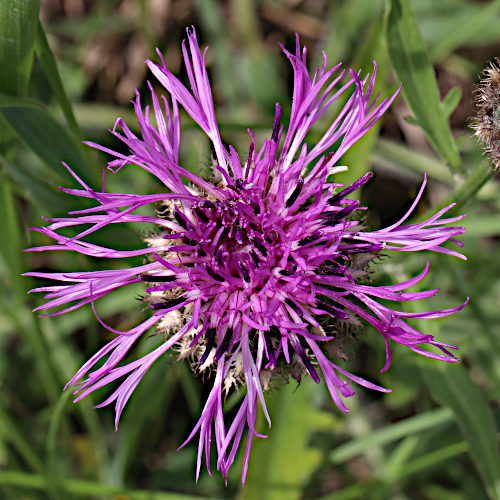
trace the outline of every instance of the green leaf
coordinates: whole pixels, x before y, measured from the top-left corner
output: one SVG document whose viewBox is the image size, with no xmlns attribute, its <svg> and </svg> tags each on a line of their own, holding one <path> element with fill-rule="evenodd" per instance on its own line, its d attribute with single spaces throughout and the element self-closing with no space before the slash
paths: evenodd
<svg viewBox="0 0 500 500">
<path fill-rule="evenodd" d="M 458 105 L 462 96 L 462 90 L 458 87 L 453 87 L 445 96 L 442 102 L 442 109 L 444 114 L 448 117 L 451 115 Z"/>
<path fill-rule="evenodd" d="M 485 214 L 483 215 L 468 215 L 461 223 L 466 229 L 466 237 L 470 238 L 485 237 L 492 237 L 500 235 L 500 217 L 496 214 Z"/>
<path fill-rule="evenodd" d="M 6 264 L 8 269 L 7 276 L 7 280 L 11 290 L 19 298 L 23 296 L 26 291 L 26 283 L 20 276 L 23 269 L 22 238 L 20 230 L 20 223 L 18 219 L 18 209 L 17 202 L 13 194 L 11 185 L 3 171 L 0 171 L 1 190 L 0 199 L 0 219 L 2 222 L 2 227 L 3 237 L 0 238 L 0 255 Z"/>
<path fill-rule="evenodd" d="M 460 442 L 449 445 L 432 452 L 426 454 L 413 460 L 405 465 L 402 470 L 399 477 L 400 478 L 407 476 L 428 468 L 433 467 L 441 462 L 457 456 L 468 451 L 468 446 L 466 442 Z"/>
<path fill-rule="evenodd" d="M 43 26 L 38 21 L 38 27 L 36 36 L 35 47 L 36 53 L 55 96 L 63 112 L 69 127 L 75 137 L 80 138 L 83 136 L 82 132 L 75 119 L 72 106 L 67 96 L 61 79 L 56 61 L 48 43 Z"/>
<path fill-rule="evenodd" d="M 62 474 L 60 465 L 58 461 L 58 443 L 57 438 L 63 419 L 63 415 L 68 407 L 68 399 L 72 396 L 70 391 L 62 392 L 53 408 L 51 414 L 48 431 L 46 437 L 46 448 L 47 474 L 49 490 L 51 498 L 58 499 L 64 498 L 61 489 Z"/>
<path fill-rule="evenodd" d="M 411 10 L 407 0 L 389 0 L 389 7 L 386 19 L 386 33 L 389 52 L 393 65 L 398 77 L 403 82 L 403 92 L 418 124 L 424 131 L 428 139 L 441 157 L 454 172 L 461 172 L 463 168 L 458 149 L 452 134 L 446 111 L 449 107 L 445 107 L 441 102 L 434 70 L 429 61 L 427 49 L 419 29 L 415 16 Z"/>
<path fill-rule="evenodd" d="M 0 91 L 9 95 L 24 97 L 26 94 L 33 61 L 34 43 L 37 30 L 37 24 L 40 4 L 38 0 L 1 0 L 0 5 L 0 66 L 2 70 L 0 74 Z"/>
<path fill-rule="evenodd" d="M 346 487 L 341 490 L 326 496 L 319 497 L 317 500 L 359 500 L 366 497 L 369 493 L 373 493 L 373 483 L 367 484 L 357 483 L 350 486 Z"/>
<path fill-rule="evenodd" d="M 387 460 L 386 469 L 384 476 L 384 479 L 387 484 L 393 484 L 397 482 L 400 477 L 402 470 L 417 447 L 419 443 L 419 437 L 412 435 L 407 437 L 396 446 Z"/>
<path fill-rule="evenodd" d="M 149 371 L 141 382 L 140 390 L 133 396 L 125 413 L 120 423 L 120 434 L 118 444 L 113 454 L 113 470 L 115 477 L 121 482 L 125 482 L 129 470 L 138 449 L 147 450 L 152 443 L 157 443 L 163 425 L 168 420 L 167 415 L 171 408 L 179 379 L 180 371 L 187 367 L 182 363 L 169 366 L 167 370 L 165 365 Z M 143 411 L 146 406 L 149 411 Z M 146 343 L 150 349 L 150 343 Z M 145 348 L 143 343 L 141 347 Z"/>
<path fill-rule="evenodd" d="M 0 155 L 0 165 L 2 165 L 13 181 L 22 188 L 24 197 L 40 209 L 42 210 L 45 216 L 51 216 L 58 213 L 66 212 L 75 206 L 75 200 L 63 193 L 54 186 L 35 176 L 20 164 L 14 165 L 5 158 Z"/>
<path fill-rule="evenodd" d="M 27 146 L 44 161 L 46 165 L 62 179 L 70 179 L 69 175 L 61 164 L 64 160 L 83 180 L 92 183 L 94 176 L 87 168 L 78 144 L 65 128 L 56 121 L 42 106 L 30 101 L 9 96 L 4 94 L 0 94 L 0 111 L 9 124 Z"/>
<path fill-rule="evenodd" d="M 377 79 L 374 90 L 375 95 L 379 92 L 384 96 L 390 92 L 386 82 L 390 69 L 390 62 L 385 45 L 383 25 L 383 16 L 380 15 L 374 18 L 364 39 L 363 43 L 360 44 L 351 67 L 355 70 L 361 69 L 363 74 L 368 73 L 373 65 L 373 60 L 377 60 L 378 66 Z M 348 171 L 343 174 L 342 181 L 345 185 L 351 184 L 367 172 L 370 168 L 370 156 L 380 132 L 383 121 L 379 120 L 364 137 L 363 137 L 351 148 L 342 156 L 342 164 L 349 167 Z M 360 192 L 356 192 L 352 194 L 354 198 L 359 196 Z"/>
<path fill-rule="evenodd" d="M 96 497 L 117 497 L 126 498 L 129 500 L 200 500 L 201 497 L 205 500 L 219 500 L 212 497 L 204 497 L 159 491 L 137 490 L 131 490 L 112 485 L 103 484 L 93 481 L 85 480 L 71 479 L 64 482 L 62 488 L 71 495 L 71 498 L 83 496 L 88 498 L 89 496 Z M 36 474 L 30 474 L 13 470 L 0 470 L 0 486 L 9 486 L 27 490 L 32 490 L 47 491 L 49 488 L 47 481 L 42 475 Z"/>
<path fill-rule="evenodd" d="M 432 208 L 422 216 L 421 221 L 433 215 L 439 210 L 453 203 L 456 205 L 447 212 L 447 216 L 452 216 L 460 212 L 466 204 L 470 201 L 477 195 L 479 190 L 495 175 L 496 171 L 489 160 L 486 160 L 476 165 L 476 166 L 465 180 L 448 195 L 439 205 Z"/>
<path fill-rule="evenodd" d="M 311 404 L 311 396 L 314 388 L 312 380 L 304 380 L 295 392 L 291 386 L 286 386 L 271 395 L 267 400 L 273 426 L 268 438 L 264 439 L 254 438 L 247 483 L 238 500 L 277 500 L 282 499 L 293 500 L 302 498 L 302 490 L 305 483 L 320 462 L 321 456 L 319 451 L 307 446 L 310 433 L 321 424 L 317 421 L 323 417 L 328 418 L 328 413 L 317 411 Z"/>
<path fill-rule="evenodd" d="M 368 449 L 378 446 L 384 445 L 419 432 L 444 424 L 452 420 L 452 412 L 448 409 L 441 409 L 437 410 L 432 410 L 422 414 L 407 418 L 399 422 L 372 432 L 372 433 L 350 441 L 343 445 L 337 447 L 329 456 L 330 461 L 336 464 L 342 463 L 358 455 L 362 454 Z"/>
<path fill-rule="evenodd" d="M 326 53 L 331 64 L 335 64 L 339 61 L 343 61 L 350 60 L 353 52 L 361 38 L 361 43 L 365 42 L 364 37 L 360 37 L 360 33 L 364 32 L 368 24 L 377 18 L 378 13 L 383 9 L 383 2 L 380 0 L 350 0 L 343 2 L 335 2 L 335 8 L 331 8 L 327 14 L 323 28 L 321 49 Z M 318 49 L 315 56 L 314 66 L 322 64 L 322 54 Z"/>
<path fill-rule="evenodd" d="M 25 97 L 27 91 L 33 60 L 33 51 L 39 8 L 39 0 L 1 0 L 0 8 L 0 92 L 15 96 Z M 0 114 L 0 152 L 12 154 L 15 146 L 15 134 Z"/>
<path fill-rule="evenodd" d="M 492 412 L 483 394 L 479 388 L 471 379 L 465 368 L 460 364 L 435 363 L 427 366 L 424 371 L 431 393 L 436 400 L 452 409 L 463 435 L 469 446 L 469 452 L 482 478 L 488 494 L 491 499 L 500 499 L 500 457 L 496 439 L 497 430 Z"/>
<path fill-rule="evenodd" d="M 44 467 L 42 462 L 33 449 L 33 442 L 25 434 L 24 429 L 21 428 L 19 419 L 13 419 L 1 402 L 0 405 L 0 425 L 3 439 L 12 444 L 15 449 L 22 457 L 25 462 L 36 472 L 43 472 Z M 4 393 L 2 395 L 2 400 L 7 399 Z"/>
<path fill-rule="evenodd" d="M 459 15 L 454 16 L 450 23 L 450 17 L 446 19 L 448 31 L 445 36 L 441 36 L 437 42 L 432 48 L 429 53 L 430 59 L 435 62 L 440 61 L 457 48 L 468 44 L 469 41 L 474 39 L 474 37 L 493 22 L 496 26 L 498 23 L 498 14 L 500 10 L 500 0 L 494 0 L 483 6 L 470 6 L 465 4 Z"/>
<path fill-rule="evenodd" d="M 432 156 L 409 148 L 398 142 L 379 137 L 374 147 L 371 157 L 371 161 L 393 170 L 400 171 L 404 169 L 410 172 L 415 172 L 419 174 L 417 179 L 422 179 L 422 175 L 425 171 L 430 179 L 434 179 L 449 185 L 452 185 L 452 177 L 449 170 L 444 163 Z"/>
</svg>

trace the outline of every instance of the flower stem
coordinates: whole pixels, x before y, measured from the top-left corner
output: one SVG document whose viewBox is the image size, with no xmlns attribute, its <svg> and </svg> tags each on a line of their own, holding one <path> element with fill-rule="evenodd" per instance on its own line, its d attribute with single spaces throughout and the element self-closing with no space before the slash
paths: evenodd
<svg viewBox="0 0 500 500">
<path fill-rule="evenodd" d="M 484 161 L 477 166 L 462 184 L 461 184 L 452 191 L 438 207 L 434 207 L 425 215 L 423 215 L 423 220 L 440 209 L 452 203 L 456 203 L 456 205 L 447 212 L 447 216 L 452 216 L 460 212 L 465 205 L 475 196 L 482 186 L 492 178 L 495 174 L 495 170 L 489 161 Z"/>
</svg>

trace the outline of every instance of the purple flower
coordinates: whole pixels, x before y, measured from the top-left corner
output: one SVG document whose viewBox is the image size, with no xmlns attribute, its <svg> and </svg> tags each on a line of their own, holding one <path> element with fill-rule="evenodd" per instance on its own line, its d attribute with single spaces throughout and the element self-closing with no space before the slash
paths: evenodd
<svg viewBox="0 0 500 500">
<path fill-rule="evenodd" d="M 370 129 L 394 101 L 399 91 L 380 102 L 372 96 L 376 72 L 363 78 L 350 69 L 350 81 L 341 85 L 345 71 L 338 72 L 340 64 L 328 70 L 326 57 L 311 79 L 306 66 L 306 49 L 297 44 L 295 56 L 282 47 L 294 70 L 293 102 L 287 131 L 281 124 L 281 106 L 277 104 L 271 137 L 258 146 L 251 131 L 249 153 L 241 158 L 231 146 L 227 150 L 220 138 L 209 80 L 194 30 L 188 30 L 188 44 L 182 46 L 191 92 L 169 70 L 160 53 L 162 65 L 147 61 L 149 68 L 170 95 L 170 101 L 162 97 L 164 108 L 152 90 L 152 101 L 157 127 L 150 122 L 148 106 L 143 113 L 138 93 L 134 105 L 143 138 L 137 137 L 119 117 L 112 133 L 127 145 L 131 154 L 124 155 L 93 143 L 88 144 L 114 156 L 107 169 L 116 172 L 126 165 L 136 165 L 156 176 L 165 187 L 165 193 L 154 195 L 110 193 L 94 191 L 70 171 L 84 189 L 62 189 L 68 193 L 97 200 L 98 206 L 70 213 L 76 217 L 51 219 L 49 227 L 33 229 L 54 239 L 57 244 L 35 248 L 30 251 L 70 250 L 91 256 L 117 259 L 143 255 L 146 263 L 134 268 L 78 273 L 30 273 L 26 275 L 55 279 L 66 284 L 35 289 L 46 293 L 47 303 L 35 310 L 67 306 L 51 314 L 60 314 L 90 303 L 95 313 L 94 301 L 120 287 L 144 282 L 151 315 L 143 323 L 123 333 L 100 322 L 117 336 L 83 365 L 66 386 L 77 384 L 76 402 L 118 378 L 125 377 L 118 389 L 97 408 L 116 402 L 116 428 L 125 404 L 149 367 L 175 346 L 181 359 L 189 357 L 196 372 L 213 371 L 214 384 L 199 420 L 187 441 L 199 433 L 197 477 L 204 451 L 209 472 L 212 431 L 218 454 L 217 467 L 226 478 L 244 433 L 248 429 L 242 477 L 244 484 L 253 436 L 262 437 L 255 428 L 258 399 L 270 424 L 263 393 L 277 376 L 285 378 L 308 374 L 319 384 L 321 371 L 336 406 L 347 413 L 342 397 L 355 395 L 351 382 L 382 392 L 391 392 L 354 375 L 331 361 L 339 356 L 334 337 L 325 333 L 325 323 L 339 330 L 364 320 L 380 333 L 386 345 L 386 370 L 390 363 L 390 340 L 425 356 L 446 361 L 458 360 L 449 350 L 457 347 L 440 343 L 405 323 L 406 318 L 441 318 L 460 310 L 465 304 L 452 309 L 419 313 L 404 313 L 377 302 L 419 300 L 436 295 L 437 290 L 404 292 L 427 276 L 429 265 L 416 277 L 394 286 L 375 286 L 359 283 L 369 272 L 369 263 L 382 250 L 411 251 L 432 250 L 465 259 L 459 252 L 441 246 L 464 232 L 464 228 L 448 226 L 464 216 L 440 219 L 451 205 L 424 222 L 403 225 L 422 196 L 425 181 L 412 207 L 399 222 L 379 231 L 367 231 L 361 221 L 364 208 L 348 196 L 371 179 L 371 171 L 347 188 L 331 181 L 332 176 L 347 169 L 336 165 L 346 151 Z M 179 166 L 180 122 L 179 103 L 210 138 L 215 152 L 213 173 L 208 181 Z M 84 237 L 109 224 L 134 222 L 151 223 L 155 229 L 145 240 L 148 246 L 134 251 L 120 251 L 86 242 Z M 153 327 L 164 336 L 164 343 L 143 358 L 118 366 L 135 342 Z M 341 98 L 346 102 L 319 142 L 310 149 L 304 141 L 309 130 L 327 109 Z M 222 393 L 242 384 L 247 390 L 236 417 L 225 427 Z M 57 233 L 59 229 L 82 224 L 91 226 L 72 238 Z M 163 203 L 154 216 L 137 215 L 135 211 L 147 204 Z M 98 361 L 105 359 L 103 366 L 94 368 Z"/>
</svg>

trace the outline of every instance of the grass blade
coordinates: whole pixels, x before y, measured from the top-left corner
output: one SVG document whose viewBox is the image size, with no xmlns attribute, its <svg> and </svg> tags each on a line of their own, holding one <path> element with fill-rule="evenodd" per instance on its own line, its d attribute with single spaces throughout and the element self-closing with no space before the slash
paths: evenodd
<svg viewBox="0 0 500 500">
<path fill-rule="evenodd" d="M 424 131 L 428 139 L 441 157 L 454 172 L 463 172 L 463 167 L 459 152 L 458 147 L 453 137 L 448 119 L 450 111 L 448 101 L 444 106 L 441 101 L 434 70 L 429 60 L 427 49 L 419 29 L 415 16 L 412 11 L 407 0 L 389 0 L 389 7 L 386 22 L 386 34 L 389 53 L 398 77 L 403 83 L 403 91 L 407 101 L 414 115 L 415 121 Z"/>
<path fill-rule="evenodd" d="M 372 151 L 371 162 L 381 164 L 385 167 L 392 168 L 398 171 L 404 170 L 418 173 L 417 179 L 422 179 L 422 175 L 425 171 L 429 178 L 437 180 L 446 184 L 451 185 L 453 180 L 449 170 L 446 165 L 434 157 L 424 153 L 413 150 L 395 141 L 389 139 L 379 138 Z"/>
<path fill-rule="evenodd" d="M 33 449 L 31 444 L 22 431 L 18 430 L 15 419 L 11 418 L 7 411 L 4 407 L 2 402 L 0 405 L 0 423 L 4 437 L 9 442 L 10 442 L 23 459 L 35 472 L 42 473 L 44 469 L 43 463 Z"/>
<path fill-rule="evenodd" d="M 61 161 L 67 162 L 82 179 L 92 184 L 93 175 L 87 167 L 78 144 L 65 128 L 61 125 L 41 106 L 27 100 L 14 98 L 4 94 L 0 94 L 0 111 L 9 124 L 27 146 L 44 161 L 46 165 L 62 179 L 70 179 L 69 175 L 61 165 Z"/>
<path fill-rule="evenodd" d="M 75 497 L 102 496 L 119 498 L 118 496 L 132 500 L 200 500 L 201 497 L 207 500 L 219 500 L 212 497 L 203 497 L 158 491 L 136 490 L 130 490 L 115 486 L 102 484 L 93 481 L 72 479 L 65 481 L 62 486 L 65 491 Z M 48 486 L 47 481 L 42 475 L 34 474 L 30 474 L 18 471 L 8 470 L 0 470 L 0 486 L 10 486 L 28 490 L 48 491 Z"/>
<path fill-rule="evenodd" d="M 15 96 L 24 97 L 27 91 L 33 60 L 34 45 L 39 8 L 39 0 L 3 0 L 0 4 L 0 69 L 0 92 Z M 15 134 L 0 114 L 0 151 L 5 154 L 13 151 L 15 144 Z"/>
<path fill-rule="evenodd" d="M 76 121 L 71 103 L 66 95 L 55 58 L 48 43 L 43 26 L 38 21 L 38 27 L 36 35 L 35 48 L 37 56 L 42 66 L 46 76 L 50 84 L 52 90 L 63 112 L 69 127 L 75 137 L 79 138 L 83 137 L 82 131 Z"/>
<path fill-rule="evenodd" d="M 465 45 L 470 41 L 486 27 L 493 22 L 498 23 L 497 17 L 500 10 L 500 0 L 494 0 L 483 6 L 474 6 L 474 8 L 466 8 L 470 5 L 465 3 L 461 14 L 456 16 L 452 23 L 456 25 L 455 28 L 449 31 L 446 36 L 442 36 L 429 52 L 429 56 L 431 60 L 437 62 L 443 59 L 457 48 Z"/>
<path fill-rule="evenodd" d="M 27 91 L 32 66 L 39 8 L 39 0 L 1 0 L 0 5 L 0 66 L 2 70 L 0 74 L 0 91 L 10 95 L 24 97 Z"/>
<path fill-rule="evenodd" d="M 68 401 L 72 395 L 70 391 L 61 394 L 54 407 L 50 419 L 49 428 L 47 433 L 46 440 L 47 474 L 49 490 L 51 497 L 57 500 L 64 498 L 61 489 L 61 474 L 58 462 L 57 443 L 58 432 L 61 426 L 63 414 L 68 405 Z"/>
<path fill-rule="evenodd" d="M 342 463 L 358 455 L 360 455 L 370 448 L 387 444 L 408 436 L 443 424 L 451 421 L 453 416 L 452 412 L 448 409 L 440 409 L 438 410 L 432 410 L 422 414 L 407 418 L 390 426 L 381 429 L 337 447 L 329 456 L 330 461 L 337 464 Z"/>
<path fill-rule="evenodd" d="M 474 168 L 465 181 L 457 187 L 436 207 L 432 208 L 432 213 L 434 213 L 438 210 L 454 202 L 456 206 L 452 207 L 447 213 L 449 217 L 462 211 L 463 207 L 476 196 L 479 190 L 495 175 L 496 171 L 489 160 L 484 160 Z M 430 212 L 422 217 L 427 217 Z"/>
<path fill-rule="evenodd" d="M 427 365 L 424 373 L 433 396 L 436 400 L 452 409 L 464 437 L 468 444 L 470 454 L 482 478 L 490 499 L 500 499 L 500 456 L 495 438 L 497 431 L 492 412 L 483 394 L 479 388 L 471 379 L 464 367 L 460 364 L 449 365 L 444 363 L 435 363 L 431 366 Z"/>
<path fill-rule="evenodd" d="M 267 439 L 258 439 L 254 438 L 248 476 L 248 482 L 238 498 L 242 500 L 276 500 L 285 498 L 289 500 L 300 499 L 302 495 L 302 488 L 310 475 L 320 462 L 320 452 L 307 446 L 309 435 L 314 429 L 311 423 L 319 412 L 311 407 L 312 380 L 304 380 L 301 384 L 300 390 L 294 392 L 291 386 L 282 387 L 268 399 L 273 426 Z"/>
<path fill-rule="evenodd" d="M 22 193 L 25 198 L 41 210 L 45 216 L 51 216 L 57 213 L 66 212 L 75 206 L 75 201 L 60 191 L 55 186 L 48 183 L 45 180 L 35 176 L 21 165 L 14 165 L 5 158 L 0 155 L 0 164 L 5 170 L 13 181 L 23 189 Z"/>
<path fill-rule="evenodd" d="M 0 255 L 6 264 L 8 270 L 7 279 L 9 288 L 15 297 L 19 300 L 23 297 L 26 291 L 26 283 L 21 277 L 21 273 L 23 269 L 23 258 L 22 249 L 23 247 L 18 214 L 19 207 L 12 191 L 12 187 L 4 171 L 0 171 L 1 188 L 0 189 L 0 218 L 4 237 L 0 238 Z"/>
</svg>

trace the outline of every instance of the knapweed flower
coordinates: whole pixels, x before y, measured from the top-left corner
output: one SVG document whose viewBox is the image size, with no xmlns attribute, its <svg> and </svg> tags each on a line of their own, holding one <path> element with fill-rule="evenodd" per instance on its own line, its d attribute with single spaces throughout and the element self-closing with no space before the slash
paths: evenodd
<svg viewBox="0 0 500 500">
<path fill-rule="evenodd" d="M 116 427 L 127 401 L 150 366 L 173 348 L 181 358 L 189 358 L 196 372 L 212 372 L 213 386 L 198 422 L 187 441 L 199 433 L 198 476 L 204 451 L 208 472 L 213 431 L 218 454 L 217 467 L 226 478 L 246 428 L 247 436 L 242 478 L 244 484 L 253 436 L 261 436 L 255 428 L 258 400 L 270 424 L 264 394 L 276 377 L 280 379 L 308 374 L 318 383 L 322 374 L 335 405 L 347 412 L 342 398 L 354 395 L 352 383 L 383 392 L 390 392 L 347 371 L 334 362 L 340 350 L 335 344 L 336 332 L 364 320 L 380 333 L 386 346 L 385 371 L 391 362 L 390 342 L 399 343 L 424 356 L 445 361 L 457 361 L 450 347 L 408 325 L 405 318 L 441 318 L 464 307 L 420 313 L 403 312 L 389 308 L 386 301 L 413 301 L 433 296 L 437 291 L 404 292 L 427 276 L 429 264 L 419 275 L 403 283 L 386 286 L 365 285 L 370 261 L 382 251 L 414 252 L 428 250 L 466 259 L 460 253 L 442 246 L 465 229 L 448 226 L 463 217 L 440 219 L 450 206 L 423 222 L 403 225 L 422 196 L 425 181 L 410 211 L 399 222 L 380 230 L 369 231 L 362 225 L 363 208 L 348 196 L 371 179 L 371 171 L 347 188 L 332 181 L 334 175 L 347 169 L 337 165 L 344 153 L 371 129 L 399 93 L 384 99 L 372 98 L 376 72 L 364 77 L 350 69 L 350 79 L 342 84 L 344 71 L 338 72 L 340 64 L 328 70 L 326 59 L 311 77 L 306 66 L 306 49 L 297 44 L 295 56 L 282 47 L 294 70 L 294 87 L 290 121 L 286 130 L 281 124 L 281 106 L 277 104 L 271 136 L 259 146 L 250 130 L 249 150 L 241 158 L 233 147 L 225 148 L 219 133 L 208 75 L 194 30 L 190 30 L 182 49 L 191 91 L 172 74 L 162 57 L 162 65 L 147 61 L 150 70 L 170 94 L 170 101 L 163 97 L 164 110 L 153 90 L 152 103 L 156 126 L 150 120 L 150 107 L 142 111 L 139 94 L 134 103 L 142 138 L 136 136 L 120 118 L 111 132 L 131 149 L 127 156 L 96 144 L 88 144 L 115 157 L 107 167 L 114 172 L 133 164 L 156 176 L 164 186 L 162 194 L 126 194 L 95 191 L 74 175 L 84 189 L 62 189 L 70 194 L 97 200 L 98 206 L 71 213 L 77 217 L 51 219 L 48 227 L 34 229 L 56 240 L 56 244 L 30 250 L 68 250 L 95 257 L 117 259 L 144 255 L 144 265 L 93 272 L 53 273 L 32 273 L 28 275 L 63 281 L 63 285 L 38 288 L 50 300 L 38 309 L 67 307 L 51 314 L 60 314 L 91 303 L 116 289 L 129 285 L 145 284 L 145 302 L 152 312 L 144 322 L 124 333 L 105 326 L 118 335 L 81 367 L 67 385 L 77 385 L 75 402 L 123 376 L 122 384 L 97 408 L 116 402 Z M 209 137 L 214 149 L 213 172 L 208 180 L 180 167 L 179 148 L 181 134 L 179 103 Z M 85 237 L 106 225 L 133 222 L 153 224 L 144 249 L 121 251 L 85 242 Z M 118 365 L 142 335 L 154 327 L 165 341 L 149 354 L 122 366 Z M 342 102 L 341 109 L 318 143 L 310 147 L 304 141 L 309 130 L 330 106 Z M 247 389 L 236 415 L 230 424 L 223 420 L 223 393 L 240 384 Z M 56 231 L 81 224 L 90 226 L 72 238 Z M 149 216 L 134 213 L 141 207 L 160 202 L 157 212 Z M 322 328 L 329 317 L 329 329 Z"/>
</svg>

